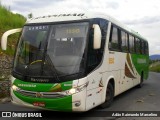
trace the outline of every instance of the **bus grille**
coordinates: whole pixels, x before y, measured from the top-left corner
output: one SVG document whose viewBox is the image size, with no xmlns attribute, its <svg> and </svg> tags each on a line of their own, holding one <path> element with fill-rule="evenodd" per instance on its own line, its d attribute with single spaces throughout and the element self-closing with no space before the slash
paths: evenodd
<svg viewBox="0 0 160 120">
<path fill-rule="evenodd" d="M 38 92 L 28 91 L 20 89 L 21 90 L 16 91 L 19 93 L 25 96 L 31 97 L 42 98 L 57 98 L 63 97 L 67 96 L 65 95 L 60 92 Z"/>
</svg>

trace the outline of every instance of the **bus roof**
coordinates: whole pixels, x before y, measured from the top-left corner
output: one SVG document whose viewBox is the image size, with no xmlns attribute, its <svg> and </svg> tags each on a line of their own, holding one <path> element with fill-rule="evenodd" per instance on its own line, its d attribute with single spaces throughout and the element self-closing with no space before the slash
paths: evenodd
<svg viewBox="0 0 160 120">
<path fill-rule="evenodd" d="M 129 32 L 134 35 L 144 40 L 147 40 L 139 34 L 140 33 L 133 31 L 135 30 L 130 29 L 125 25 L 112 17 L 106 14 L 100 13 L 96 13 L 90 12 L 92 13 L 86 12 L 88 13 L 79 13 L 63 14 L 57 14 L 45 16 L 40 17 L 32 18 L 26 21 L 28 22 L 26 22 L 27 24 L 34 23 L 42 23 L 55 22 L 66 21 L 81 20 L 88 19 L 97 18 L 101 18 L 105 19 L 118 26 Z"/>
</svg>

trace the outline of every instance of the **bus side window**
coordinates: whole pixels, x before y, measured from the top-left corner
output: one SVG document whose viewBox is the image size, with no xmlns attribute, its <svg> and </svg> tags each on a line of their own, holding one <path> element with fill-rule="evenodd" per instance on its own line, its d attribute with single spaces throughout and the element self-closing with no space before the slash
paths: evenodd
<svg viewBox="0 0 160 120">
<path fill-rule="evenodd" d="M 144 54 L 145 54 L 145 43 L 142 39 L 141 41 L 141 53 Z"/>
<path fill-rule="evenodd" d="M 119 46 L 118 33 L 118 29 L 116 27 L 112 26 L 111 29 L 111 31 L 109 43 L 109 48 L 112 50 L 119 51 Z"/>
<path fill-rule="evenodd" d="M 129 35 L 129 49 L 130 53 L 135 53 L 134 44 L 134 37 L 131 35 Z"/>
<path fill-rule="evenodd" d="M 128 36 L 126 32 L 122 31 L 121 32 L 121 46 L 122 52 L 128 52 Z"/>
<path fill-rule="evenodd" d="M 148 48 L 148 44 L 149 43 L 145 42 L 145 54 L 147 55 L 149 51 Z"/>
<path fill-rule="evenodd" d="M 135 40 L 136 48 L 136 53 L 139 54 L 141 53 L 140 42 L 141 41 L 137 38 L 135 39 L 136 41 Z"/>
</svg>

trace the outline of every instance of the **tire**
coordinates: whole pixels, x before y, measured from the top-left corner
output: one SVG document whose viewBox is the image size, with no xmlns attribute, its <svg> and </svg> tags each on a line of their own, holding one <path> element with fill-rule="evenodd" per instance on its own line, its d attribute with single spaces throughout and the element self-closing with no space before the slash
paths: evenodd
<svg viewBox="0 0 160 120">
<path fill-rule="evenodd" d="M 107 108 L 112 104 L 114 96 L 114 89 L 112 84 L 110 83 L 108 83 L 107 90 L 106 91 L 106 95 L 105 102 L 100 105 L 100 106 L 102 109 Z"/>
<path fill-rule="evenodd" d="M 143 84 L 143 74 L 142 72 L 140 80 L 140 84 L 136 87 L 141 88 L 142 88 Z"/>
</svg>

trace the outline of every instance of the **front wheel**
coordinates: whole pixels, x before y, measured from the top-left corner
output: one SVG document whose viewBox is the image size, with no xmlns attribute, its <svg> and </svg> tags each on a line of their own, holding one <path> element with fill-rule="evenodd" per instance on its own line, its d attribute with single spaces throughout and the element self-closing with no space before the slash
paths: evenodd
<svg viewBox="0 0 160 120">
<path fill-rule="evenodd" d="M 102 108 L 108 108 L 111 104 L 113 102 L 114 94 L 114 89 L 112 84 L 110 83 L 108 83 L 107 90 L 106 91 L 106 95 L 105 102 L 99 106 Z"/>
<path fill-rule="evenodd" d="M 143 84 L 143 74 L 142 72 L 140 80 L 140 85 L 139 83 L 138 88 L 142 88 Z"/>
</svg>

